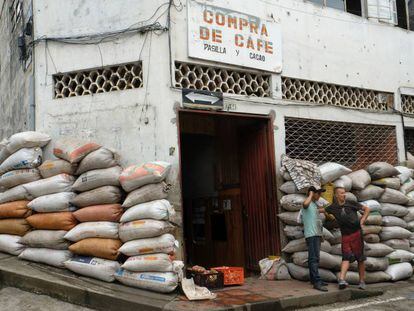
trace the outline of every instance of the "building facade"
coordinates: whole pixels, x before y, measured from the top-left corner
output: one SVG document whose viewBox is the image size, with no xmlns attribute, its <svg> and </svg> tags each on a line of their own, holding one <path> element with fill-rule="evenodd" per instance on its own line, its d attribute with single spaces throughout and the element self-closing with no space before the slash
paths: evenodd
<svg viewBox="0 0 414 311">
<path fill-rule="evenodd" d="M 155 160 L 172 162 L 170 201 L 183 216 L 179 234 L 183 246 L 181 254 L 190 262 L 208 265 L 242 265 L 254 269 L 262 256 L 279 253 L 283 238 L 276 219 L 280 161 L 283 154 L 320 163 L 334 161 L 357 169 L 373 161 L 386 161 L 396 164 L 406 159 L 406 151 L 413 150 L 414 104 L 414 34 L 412 30 L 413 1 L 385 0 L 330 1 L 278 0 L 240 1 L 233 0 L 187 1 L 86 0 L 51 1 L 20 1 L 32 14 L 32 37 L 26 35 L 25 43 L 32 62 L 25 71 L 16 65 L 8 71 L 20 72 L 13 89 L 2 93 L 3 118 L 17 120 L 30 118 L 30 96 L 25 93 L 27 85 L 33 85 L 34 129 L 48 133 L 53 137 L 74 136 L 89 139 L 119 150 L 124 165 Z M 223 105 L 219 111 L 202 110 L 190 101 L 209 102 L 214 94 L 198 94 L 201 90 L 222 93 Z M 1 53 L 1 90 L 7 87 L 5 80 L 7 56 L 16 57 L 16 51 L 7 53 Z M 22 125 L 12 122 L 4 133 L 30 128 L 30 122 Z M 9 7 L 18 0 L 3 2 L 2 25 L 10 12 Z M 20 34 L 11 34 L 8 30 L 1 32 L 13 46 Z M 186 100 L 182 89 L 195 90 Z"/>
</svg>

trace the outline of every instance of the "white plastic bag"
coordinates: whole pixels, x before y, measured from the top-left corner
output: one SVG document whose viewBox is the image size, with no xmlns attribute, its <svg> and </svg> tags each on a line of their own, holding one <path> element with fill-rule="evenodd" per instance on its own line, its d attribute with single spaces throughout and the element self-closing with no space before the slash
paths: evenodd
<svg viewBox="0 0 414 311">
<path fill-rule="evenodd" d="M 64 268 L 64 262 L 70 259 L 72 255 L 70 251 L 64 250 L 59 250 L 43 248 L 27 248 L 18 256 L 20 260 L 21 259 L 42 263 L 57 267 Z"/>
<path fill-rule="evenodd" d="M 366 206 L 369 208 L 370 212 L 379 211 L 380 207 L 381 209 L 381 205 L 378 201 L 374 200 L 365 200 L 367 201 L 363 201 L 359 203 Z"/>
<path fill-rule="evenodd" d="M 118 223 L 104 221 L 100 222 L 89 222 L 81 223 L 77 225 L 73 228 L 65 235 L 65 239 L 75 242 L 88 238 L 101 238 L 118 239 Z"/>
<path fill-rule="evenodd" d="M 119 235 L 120 239 L 124 242 L 136 239 L 149 238 L 159 236 L 165 233 L 171 232 L 175 227 L 168 222 L 150 219 L 143 219 L 145 220 L 140 220 L 128 222 L 120 224 L 119 229 Z"/>
<path fill-rule="evenodd" d="M 168 272 L 130 272 L 124 269 L 120 269 L 115 273 L 115 278 L 120 282 L 126 285 L 130 286 L 162 293 L 168 293 L 174 291 L 178 285 L 178 276 L 176 273 Z"/>
<path fill-rule="evenodd" d="M 125 243 L 120 247 L 119 252 L 120 252 L 127 256 L 133 256 L 145 254 L 160 253 L 165 253 L 167 254 L 174 253 L 178 246 L 178 242 L 173 235 L 167 233 L 162 235 L 158 237 L 134 240 L 129 241 Z"/>
<path fill-rule="evenodd" d="M 79 256 L 77 255 L 69 260 L 64 262 L 65 267 L 70 270 L 78 274 L 90 277 L 101 280 L 107 282 L 113 282 L 115 279 L 114 274 L 115 276 L 116 271 L 120 269 L 120 264 L 116 261 L 115 261 L 94 257 Z"/>
<path fill-rule="evenodd" d="M 60 174 L 55 176 L 25 184 L 23 186 L 27 191 L 30 195 L 36 198 L 42 196 L 62 192 L 71 192 L 73 183 L 74 181 L 74 177 L 70 175 L 64 174 Z"/>
<path fill-rule="evenodd" d="M 3 252 L 11 254 L 16 256 L 20 254 L 24 249 L 25 247 L 21 242 L 21 237 L 16 235 L 2 234 L 0 234 L 0 252 Z"/>
<path fill-rule="evenodd" d="M 172 220 L 175 215 L 175 211 L 171 205 L 167 200 L 156 200 L 158 201 L 153 201 L 136 205 L 126 210 L 119 221 L 123 223 L 136 220 L 146 219 L 165 220 Z"/>
<path fill-rule="evenodd" d="M 324 184 L 331 182 L 335 180 L 344 175 L 346 175 L 352 172 L 352 170 L 340 164 L 331 162 L 326 162 L 328 163 L 325 163 L 320 166 L 319 167 L 321 174 L 322 180 L 321 178 L 321 183 Z"/>
<path fill-rule="evenodd" d="M 291 278 L 290 274 L 289 273 L 288 267 L 286 263 L 283 259 L 279 258 L 280 259 L 273 259 L 265 258 L 259 261 L 259 265 L 261 272 L 261 274 L 260 279 L 271 280 L 290 280 Z"/>
<path fill-rule="evenodd" d="M 69 202 L 77 195 L 73 192 L 59 192 L 61 193 L 56 193 L 42 196 L 38 197 L 30 202 L 28 205 L 28 207 L 37 212 L 52 212 L 69 211 L 73 211 L 77 209 Z"/>
</svg>

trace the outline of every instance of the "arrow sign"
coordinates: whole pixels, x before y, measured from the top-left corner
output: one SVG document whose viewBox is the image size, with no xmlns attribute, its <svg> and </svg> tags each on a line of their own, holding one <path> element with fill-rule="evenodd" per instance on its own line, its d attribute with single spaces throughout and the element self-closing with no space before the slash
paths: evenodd
<svg viewBox="0 0 414 311">
<path fill-rule="evenodd" d="M 206 109 L 223 109 L 223 97 L 222 93 L 200 90 L 182 89 L 182 97 L 183 103 L 185 107 L 193 108 Z"/>
</svg>

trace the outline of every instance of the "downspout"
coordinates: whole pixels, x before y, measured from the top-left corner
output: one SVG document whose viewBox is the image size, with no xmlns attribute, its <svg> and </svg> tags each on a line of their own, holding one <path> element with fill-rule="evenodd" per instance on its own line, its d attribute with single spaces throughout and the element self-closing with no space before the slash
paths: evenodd
<svg viewBox="0 0 414 311">
<path fill-rule="evenodd" d="M 29 121 L 28 119 L 29 126 L 29 130 L 34 131 L 36 130 L 36 112 L 35 91 L 35 44 L 34 46 L 33 44 L 31 54 L 32 52 L 32 70 L 31 75 L 29 79 Z M 31 7 L 30 12 L 33 25 L 32 26 L 32 35 L 34 38 L 34 17 L 33 0 L 31 0 Z"/>
</svg>

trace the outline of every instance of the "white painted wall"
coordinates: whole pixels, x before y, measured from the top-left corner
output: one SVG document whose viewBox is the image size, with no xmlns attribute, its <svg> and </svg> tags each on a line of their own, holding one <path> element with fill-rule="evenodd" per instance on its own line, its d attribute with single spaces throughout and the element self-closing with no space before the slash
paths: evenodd
<svg viewBox="0 0 414 311">
<path fill-rule="evenodd" d="M 176 108 L 181 104 L 181 91 L 171 87 L 168 34 L 148 35 L 137 34 L 125 36 L 113 41 L 96 45 L 71 45 L 53 42 L 36 44 L 35 53 L 36 130 L 49 132 L 54 139 L 63 135 L 87 138 L 119 150 L 123 157 L 123 165 L 157 159 L 169 161 L 174 165 L 171 177 L 174 187 L 171 198 L 177 209 L 181 208 L 179 178 L 179 158 Z M 414 33 L 377 23 L 346 13 L 327 8 L 321 8 L 300 0 L 264 0 L 248 1 L 226 0 L 210 0 L 209 4 L 225 7 L 265 18 L 273 18 L 281 24 L 283 48 L 283 76 L 313 80 L 391 92 L 397 92 L 399 87 L 414 87 Z M 166 0 L 108 0 L 60 1 L 34 0 L 35 38 L 79 35 L 123 29 L 152 16 L 155 9 Z M 273 98 L 261 99 L 243 96 L 225 95 L 225 103 L 235 103 L 237 112 L 264 114 L 275 112 L 275 138 L 277 165 L 284 150 L 284 116 L 330 120 L 393 125 L 397 127 L 399 155 L 403 159 L 403 136 L 400 117 L 394 114 L 369 112 L 291 103 L 282 101 L 280 93 L 280 76 L 272 75 Z M 139 60 L 143 59 L 144 77 L 144 88 L 63 99 L 53 99 L 53 74 Z M 182 0 L 182 10 L 172 8 L 171 52 L 173 60 L 203 63 L 187 58 L 186 2 Z M 406 119 L 406 123 L 414 127 L 414 121 Z M 158 21 L 165 25 L 165 16 Z M 163 6 L 158 13 L 165 11 Z M 180 1 L 174 0 L 179 7 Z"/>
</svg>

